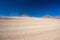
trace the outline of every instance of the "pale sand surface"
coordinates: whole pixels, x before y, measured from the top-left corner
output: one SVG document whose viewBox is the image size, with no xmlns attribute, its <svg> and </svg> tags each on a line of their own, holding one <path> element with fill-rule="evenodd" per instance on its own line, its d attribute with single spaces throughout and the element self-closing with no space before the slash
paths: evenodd
<svg viewBox="0 0 60 40">
<path fill-rule="evenodd" d="M 60 18 L 59 20 L 57 19 L 47 19 L 43 18 L 37 19 L 26 19 L 28 18 L 24 19 L 23 18 L 19 20 L 0 20 L 0 40 L 60 40 Z"/>
<path fill-rule="evenodd" d="M 37 30 L 39 31 L 31 30 L 22 30 L 18 31 L 20 30 L 14 31 L 10 31 L 0 32 L 0 40 L 60 40 L 60 29 L 52 29 L 54 30 L 50 30 L 46 31 L 48 30 L 43 31 Z"/>
</svg>

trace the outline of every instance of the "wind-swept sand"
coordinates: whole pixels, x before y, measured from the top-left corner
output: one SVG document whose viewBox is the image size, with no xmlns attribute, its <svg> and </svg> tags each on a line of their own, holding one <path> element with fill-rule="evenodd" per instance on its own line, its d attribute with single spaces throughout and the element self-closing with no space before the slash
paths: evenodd
<svg viewBox="0 0 60 40">
<path fill-rule="evenodd" d="M 60 19 L 56 19 L 46 18 L 39 18 L 25 17 L 20 17 L 16 19 L 0 19 L 0 40 L 60 40 Z"/>
</svg>

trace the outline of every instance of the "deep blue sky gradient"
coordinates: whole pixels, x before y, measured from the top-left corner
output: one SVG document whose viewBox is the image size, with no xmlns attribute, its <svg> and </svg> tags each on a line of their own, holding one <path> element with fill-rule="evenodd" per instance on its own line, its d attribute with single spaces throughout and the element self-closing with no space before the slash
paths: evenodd
<svg viewBox="0 0 60 40">
<path fill-rule="evenodd" d="M 23 14 L 27 14 L 31 16 L 35 16 L 38 17 L 48 14 L 52 16 L 59 16 L 60 14 L 60 0 L 0 0 L 0 16 L 19 16 Z"/>
</svg>

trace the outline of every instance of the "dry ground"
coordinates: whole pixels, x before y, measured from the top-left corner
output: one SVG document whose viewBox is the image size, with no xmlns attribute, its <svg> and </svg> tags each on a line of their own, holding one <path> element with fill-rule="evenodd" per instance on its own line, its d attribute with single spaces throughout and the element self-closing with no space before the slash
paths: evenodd
<svg viewBox="0 0 60 40">
<path fill-rule="evenodd" d="M 0 20 L 0 40 L 60 40 L 60 20 L 55 19 L 57 20 L 53 19 L 48 19 L 43 18 L 39 19 L 27 19 L 13 20 Z"/>
</svg>

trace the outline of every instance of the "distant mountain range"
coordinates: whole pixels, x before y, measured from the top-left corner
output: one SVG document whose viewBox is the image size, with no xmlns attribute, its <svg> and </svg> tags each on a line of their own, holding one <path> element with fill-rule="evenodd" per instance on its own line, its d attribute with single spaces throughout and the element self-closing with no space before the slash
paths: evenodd
<svg viewBox="0 0 60 40">
<path fill-rule="evenodd" d="M 21 17 L 25 17 L 36 18 L 35 16 L 30 16 L 26 14 L 24 14 L 20 16 L 0 16 L 0 19 L 14 19 L 18 18 L 19 19 Z M 45 15 L 41 17 L 37 17 L 40 18 L 49 18 L 56 19 L 60 19 L 60 16 L 55 16 Z"/>
<path fill-rule="evenodd" d="M 42 18 L 49 18 L 60 19 L 60 16 L 56 16 L 44 15 L 46 16 L 42 16 Z"/>
<path fill-rule="evenodd" d="M 60 19 L 60 16 L 56 16 L 44 15 L 46 16 L 42 16 L 42 18 L 49 18 Z M 24 15 L 21 15 L 21 17 L 33 17 L 35 16 L 30 16 L 26 14 L 22 14 Z"/>
</svg>

